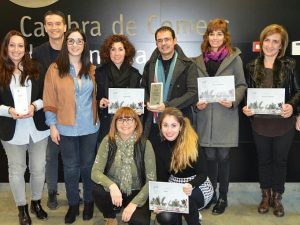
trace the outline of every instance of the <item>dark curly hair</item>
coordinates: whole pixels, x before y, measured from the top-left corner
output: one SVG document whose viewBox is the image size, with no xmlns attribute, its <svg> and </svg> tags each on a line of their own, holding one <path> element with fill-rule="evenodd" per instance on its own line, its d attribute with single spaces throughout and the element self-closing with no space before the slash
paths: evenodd
<svg viewBox="0 0 300 225">
<path fill-rule="evenodd" d="M 136 51 L 134 46 L 133 45 L 129 40 L 127 36 L 119 34 L 115 34 L 106 38 L 100 48 L 100 55 L 101 63 L 102 65 L 111 61 L 110 56 L 110 50 L 113 44 L 117 42 L 121 42 L 123 44 L 125 51 L 125 55 L 124 62 L 131 64 L 133 63 L 133 59 L 135 55 Z"/>
</svg>

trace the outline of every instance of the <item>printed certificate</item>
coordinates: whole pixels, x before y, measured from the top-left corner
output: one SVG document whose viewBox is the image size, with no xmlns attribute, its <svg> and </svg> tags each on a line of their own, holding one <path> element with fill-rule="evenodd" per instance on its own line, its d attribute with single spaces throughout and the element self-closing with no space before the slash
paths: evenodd
<svg viewBox="0 0 300 225">
<path fill-rule="evenodd" d="M 16 112 L 20 114 L 20 115 L 24 115 L 28 113 L 28 107 L 29 105 L 28 100 L 26 87 L 15 87 L 13 90 L 15 108 Z"/>
<path fill-rule="evenodd" d="M 120 108 L 126 106 L 130 107 L 135 110 L 138 114 L 143 114 L 144 112 L 144 89 L 138 88 L 109 88 L 108 99 L 109 97 L 108 113 L 113 114 Z"/>
<path fill-rule="evenodd" d="M 177 183 L 163 182 L 159 182 L 149 181 L 149 209 L 152 210 L 156 209 L 160 211 L 165 211 L 179 213 L 184 213 L 188 214 L 189 212 L 189 201 L 188 197 L 183 191 L 183 186 L 184 184 Z"/>
<path fill-rule="evenodd" d="M 163 101 L 163 83 L 159 82 L 161 83 L 151 83 L 150 96 L 150 103 L 149 101 L 150 106 L 157 105 L 161 104 Z"/>
<path fill-rule="evenodd" d="M 282 112 L 282 106 L 285 102 L 285 89 L 283 88 L 248 88 L 247 93 L 247 107 L 251 110 L 253 114 L 261 114 L 280 115 Z"/>
<path fill-rule="evenodd" d="M 230 76 L 226 76 L 206 77 L 201 77 L 197 79 L 198 81 L 198 94 L 199 100 L 203 100 L 209 103 L 215 102 L 219 102 L 220 100 L 235 101 L 235 86 L 234 77 L 235 76 L 231 75 Z"/>
</svg>

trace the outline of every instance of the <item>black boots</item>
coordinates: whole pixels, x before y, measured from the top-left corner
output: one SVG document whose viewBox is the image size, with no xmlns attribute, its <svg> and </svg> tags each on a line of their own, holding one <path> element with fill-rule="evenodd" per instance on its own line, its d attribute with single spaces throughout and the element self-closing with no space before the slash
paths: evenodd
<svg viewBox="0 0 300 225">
<path fill-rule="evenodd" d="M 18 206 L 19 214 L 18 213 L 19 220 L 19 224 L 22 225 L 30 225 L 32 224 L 31 219 L 28 212 L 28 206 L 27 204 L 23 206 Z"/>
<path fill-rule="evenodd" d="M 57 192 L 55 191 L 50 191 L 48 194 L 48 198 L 47 205 L 49 209 L 53 210 L 57 209 L 58 205 L 57 196 Z"/>
<path fill-rule="evenodd" d="M 48 219 L 48 215 L 47 214 L 43 209 L 40 203 L 42 202 L 39 200 L 35 200 L 37 201 L 31 201 L 31 208 L 30 206 L 31 213 L 35 214 L 38 219 L 42 220 L 46 220 Z"/>
<path fill-rule="evenodd" d="M 84 202 L 83 218 L 83 220 L 88 220 L 92 219 L 94 210 L 94 202 Z"/>
<path fill-rule="evenodd" d="M 79 205 L 69 205 L 69 208 L 67 214 L 65 216 L 65 224 L 73 224 L 71 223 L 75 222 L 76 218 L 77 215 L 78 217 L 79 213 Z"/>
<path fill-rule="evenodd" d="M 224 213 L 225 210 L 228 204 L 227 200 L 227 196 L 220 196 L 218 199 L 217 203 L 216 204 L 213 208 L 212 213 L 214 215 L 219 215 L 223 213 Z"/>
</svg>

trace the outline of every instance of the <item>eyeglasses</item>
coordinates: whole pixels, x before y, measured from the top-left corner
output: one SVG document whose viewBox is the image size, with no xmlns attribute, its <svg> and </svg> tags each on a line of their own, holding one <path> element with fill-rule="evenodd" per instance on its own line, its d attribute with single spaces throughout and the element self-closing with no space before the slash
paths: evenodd
<svg viewBox="0 0 300 225">
<path fill-rule="evenodd" d="M 77 45 L 83 45 L 84 44 L 84 40 L 80 38 L 76 39 L 70 38 L 67 39 L 67 44 L 70 45 L 74 45 L 75 42 Z"/>
<path fill-rule="evenodd" d="M 116 120 L 118 124 L 124 124 L 125 121 L 126 123 L 127 124 L 132 124 L 134 122 L 134 118 L 130 117 L 121 117 L 123 118 L 119 118 Z"/>
<path fill-rule="evenodd" d="M 158 44 L 162 44 L 164 41 L 166 43 L 172 40 L 172 38 L 170 37 L 167 38 L 159 39 L 156 40 L 157 45 Z"/>
</svg>

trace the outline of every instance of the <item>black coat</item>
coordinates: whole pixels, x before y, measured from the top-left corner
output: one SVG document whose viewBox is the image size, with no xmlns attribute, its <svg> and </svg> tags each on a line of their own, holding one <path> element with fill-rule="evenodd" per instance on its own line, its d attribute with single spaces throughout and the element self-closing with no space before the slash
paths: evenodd
<svg viewBox="0 0 300 225">
<path fill-rule="evenodd" d="M 296 63 L 294 59 L 287 57 L 283 57 L 275 60 L 273 68 L 273 88 L 285 88 L 285 103 L 292 105 L 295 114 L 300 112 L 299 108 L 300 98 L 299 79 L 296 75 L 295 66 L 296 68 Z M 265 74 L 264 69 L 264 60 L 262 55 L 256 59 L 250 62 L 247 66 L 248 75 L 247 82 L 249 88 L 263 88 L 263 82 Z"/>
<path fill-rule="evenodd" d="M 109 74 L 110 76 L 111 71 L 110 67 L 110 63 L 107 63 L 96 69 L 95 76 L 95 78 L 97 86 L 97 103 L 98 107 L 99 107 L 99 103 L 102 98 L 107 98 L 108 100 L 108 89 L 111 88 L 138 88 L 140 87 L 140 83 L 141 75 L 138 70 L 131 66 L 129 66 L 129 76 L 130 78 L 129 85 L 125 87 L 116 86 L 116 85 L 113 80 L 111 80 Z M 108 113 L 108 108 L 103 109 L 99 108 L 98 112 L 99 112 L 99 116 L 101 125 L 100 127 L 99 134 L 99 140 L 97 141 L 101 142 L 104 137 L 108 134 L 110 128 L 111 120 L 113 115 L 109 114 Z"/>
<path fill-rule="evenodd" d="M 194 62 L 185 55 L 180 47 L 176 44 L 175 49 L 177 51 L 178 55 L 173 74 L 171 81 L 168 95 L 167 102 L 164 103 L 166 107 L 175 107 L 181 110 L 186 117 L 193 121 L 192 107 L 191 106 L 196 103 L 198 99 L 197 92 L 197 81 L 198 75 L 197 68 Z M 150 91 L 151 85 L 154 81 L 155 67 L 156 61 L 160 54 L 158 49 L 155 49 L 146 65 L 145 64 L 141 86 L 143 88 L 145 88 L 145 101 L 148 102 L 150 97 Z M 144 134 L 147 138 L 152 127 L 153 115 L 151 112 L 145 112 L 146 119 L 144 118 L 145 122 L 144 129 Z"/>
<path fill-rule="evenodd" d="M 0 116 L 0 139 L 4 141 L 9 141 L 13 138 L 15 131 L 16 122 L 17 121 L 12 118 L 3 116 Z M 43 79 L 36 80 L 38 81 L 33 80 L 30 82 L 32 82 L 31 101 L 29 102 L 33 102 L 38 99 L 42 99 L 43 89 Z M 34 113 L 33 119 L 37 130 L 43 131 L 49 129 L 49 128 L 45 123 L 45 115 L 43 109 L 41 109 Z M 10 89 L 2 89 L 4 88 L 0 89 L 0 105 L 5 105 L 10 107 L 14 107 L 14 102 L 11 90 Z"/>
</svg>

